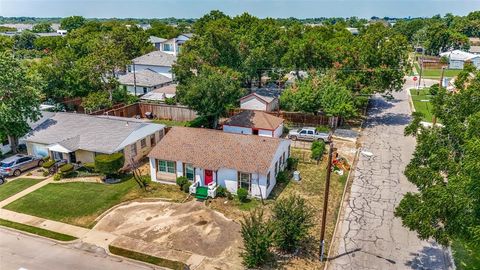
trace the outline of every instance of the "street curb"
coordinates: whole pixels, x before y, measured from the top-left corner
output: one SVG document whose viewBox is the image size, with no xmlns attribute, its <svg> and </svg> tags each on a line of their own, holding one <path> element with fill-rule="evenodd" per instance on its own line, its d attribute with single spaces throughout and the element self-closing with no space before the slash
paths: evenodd
<svg viewBox="0 0 480 270">
<path fill-rule="evenodd" d="M 81 239 L 79 238 L 69 241 L 64 241 L 58 240 L 40 235 L 35 234 L 17 229 L 1 225 L 0 224 L 0 228 L 8 230 L 14 232 L 27 235 L 31 237 L 38 238 L 55 242 L 55 243 L 64 245 L 69 244 L 75 243 L 81 241 Z"/>
</svg>

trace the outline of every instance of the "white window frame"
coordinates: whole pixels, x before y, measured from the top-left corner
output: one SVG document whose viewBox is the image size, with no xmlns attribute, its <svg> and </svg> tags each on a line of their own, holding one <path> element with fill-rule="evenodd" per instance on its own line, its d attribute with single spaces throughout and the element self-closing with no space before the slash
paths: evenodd
<svg viewBox="0 0 480 270">
<path fill-rule="evenodd" d="M 174 161 L 162 160 L 158 160 L 157 165 L 157 171 L 166 173 L 170 173 L 175 174 L 176 172 L 176 165 Z"/>
<path fill-rule="evenodd" d="M 251 184 L 252 177 L 250 173 L 238 172 L 238 188 L 244 188 L 250 192 Z M 243 187 L 242 184 L 246 184 L 247 186 L 247 188 Z M 248 179 L 247 178 L 246 182 L 244 177 L 245 177 L 246 175 Z"/>
</svg>

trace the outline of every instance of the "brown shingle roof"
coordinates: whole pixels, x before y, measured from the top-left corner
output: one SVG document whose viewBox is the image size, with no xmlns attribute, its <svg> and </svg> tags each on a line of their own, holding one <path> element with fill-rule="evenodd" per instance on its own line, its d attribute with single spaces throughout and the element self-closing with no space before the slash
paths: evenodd
<svg viewBox="0 0 480 270">
<path fill-rule="evenodd" d="M 274 130 L 285 121 L 283 119 L 261 111 L 254 111 L 246 110 L 233 116 L 226 121 L 225 125 L 253 128 L 263 129 Z"/>
<path fill-rule="evenodd" d="M 157 159 L 175 161 L 181 161 L 186 163 L 190 163 L 197 167 L 206 169 L 217 170 L 221 168 L 226 168 L 248 173 L 257 173 L 266 174 L 273 160 L 275 154 L 283 139 L 264 137 L 253 135 L 248 135 L 229 133 L 225 133 L 221 131 L 201 128 L 173 127 L 166 135 L 152 150 L 148 156 Z"/>
</svg>

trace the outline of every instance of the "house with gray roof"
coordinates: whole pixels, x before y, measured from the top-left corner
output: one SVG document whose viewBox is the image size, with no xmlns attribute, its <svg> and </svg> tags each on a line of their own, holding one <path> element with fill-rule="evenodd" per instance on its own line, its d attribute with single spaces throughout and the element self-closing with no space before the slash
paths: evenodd
<svg viewBox="0 0 480 270">
<path fill-rule="evenodd" d="M 474 54 L 460 50 L 455 50 L 446 52 L 440 54 L 440 56 L 448 58 L 449 62 L 449 64 L 448 68 L 451 69 L 463 69 L 466 62 L 470 62 L 478 69 L 480 69 L 480 55 L 476 54 Z"/>
<path fill-rule="evenodd" d="M 161 46 L 161 45 L 165 40 L 166 42 L 166 39 L 154 36 L 150 36 L 149 38 L 149 42 L 158 50 L 160 50 Z"/>
<path fill-rule="evenodd" d="M 94 162 L 94 159 L 97 154 L 109 154 L 120 152 L 124 153 L 126 165 L 132 160 L 138 161 L 146 156 L 153 146 L 155 146 L 165 134 L 165 126 L 160 124 L 156 124 L 137 119 L 106 116 L 94 116 L 83 114 L 59 112 L 36 127 L 26 135 L 25 140 L 28 154 L 36 156 L 49 156 L 56 160 L 63 160 L 73 163 L 85 163 Z"/>
<path fill-rule="evenodd" d="M 171 69 L 176 60 L 176 55 L 167 53 L 160 51 L 153 51 L 151 52 L 136 58 L 132 60 L 132 64 L 127 67 L 129 73 L 135 72 L 139 72 L 143 70 L 149 69 L 155 72 L 167 77 L 172 78 L 172 73 Z"/>
<path fill-rule="evenodd" d="M 147 68 L 147 69 L 142 70 L 135 73 L 131 72 L 124 75 L 119 76 L 118 80 L 121 85 L 130 93 L 139 96 L 146 94 L 156 89 L 161 88 L 168 85 L 172 83 L 172 78 L 163 75 L 152 70 Z"/>
</svg>

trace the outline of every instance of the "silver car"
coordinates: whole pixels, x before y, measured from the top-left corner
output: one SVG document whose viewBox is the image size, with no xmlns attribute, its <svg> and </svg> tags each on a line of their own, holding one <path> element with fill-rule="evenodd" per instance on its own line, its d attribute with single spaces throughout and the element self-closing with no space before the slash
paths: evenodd
<svg viewBox="0 0 480 270">
<path fill-rule="evenodd" d="M 0 162 L 0 174 L 4 176 L 18 176 L 25 171 L 42 165 L 44 161 L 41 157 L 36 157 L 25 155 L 18 154 L 13 156 L 12 156 L 5 159 Z"/>
<path fill-rule="evenodd" d="M 329 140 L 329 134 L 324 132 L 320 132 L 316 131 L 316 128 L 312 127 L 305 127 L 299 129 L 291 130 L 288 135 L 288 138 L 292 140 L 316 141 L 323 140 L 324 142 L 328 142 Z"/>
</svg>

